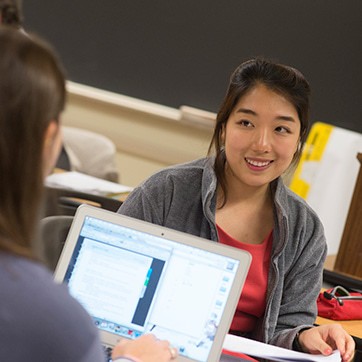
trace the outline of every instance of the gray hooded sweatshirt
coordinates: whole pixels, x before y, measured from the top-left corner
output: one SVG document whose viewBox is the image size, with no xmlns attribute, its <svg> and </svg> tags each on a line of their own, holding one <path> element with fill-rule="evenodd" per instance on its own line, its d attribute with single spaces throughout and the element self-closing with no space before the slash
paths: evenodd
<svg viewBox="0 0 362 362">
<path fill-rule="evenodd" d="M 323 264 L 327 253 L 327 247 L 322 224 L 315 212 L 308 206 L 306 202 L 287 188 L 283 183 L 282 178 L 272 181 L 271 187 L 274 203 L 274 217 L 273 242 L 268 282 L 266 310 L 250 337 L 260 341 L 291 349 L 297 333 L 302 329 L 313 326 L 317 313 L 316 300 L 321 288 Z M 205 238 L 217 242 L 218 236 L 215 221 L 217 180 L 213 167 L 214 158 L 204 158 L 195 161 L 166 168 L 153 175 L 133 191 L 119 209 L 119 213 Z"/>
</svg>

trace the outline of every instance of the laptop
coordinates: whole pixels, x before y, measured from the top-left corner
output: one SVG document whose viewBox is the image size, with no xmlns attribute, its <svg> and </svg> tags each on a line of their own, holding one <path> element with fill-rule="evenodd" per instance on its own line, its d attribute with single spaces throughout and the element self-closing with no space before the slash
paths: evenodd
<svg viewBox="0 0 362 362">
<path fill-rule="evenodd" d="M 218 243 L 87 205 L 81 205 L 77 211 L 55 271 L 55 280 L 67 284 L 71 295 L 79 301 L 90 314 L 99 330 L 102 343 L 111 349 L 122 338 L 133 339 L 146 333 L 153 333 L 158 339 L 166 339 L 178 350 L 180 362 L 214 362 L 219 361 L 225 336 L 229 329 L 251 261 L 250 253 Z"/>
</svg>

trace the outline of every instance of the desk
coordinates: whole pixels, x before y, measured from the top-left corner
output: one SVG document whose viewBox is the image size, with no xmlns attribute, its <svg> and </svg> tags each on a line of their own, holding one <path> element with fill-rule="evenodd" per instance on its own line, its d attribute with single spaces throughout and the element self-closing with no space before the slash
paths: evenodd
<svg viewBox="0 0 362 362">
<path fill-rule="evenodd" d="M 315 324 L 319 325 L 332 324 L 340 324 L 354 339 L 356 346 L 354 361 L 357 362 L 362 362 L 362 320 L 355 320 L 337 321 L 324 318 L 317 316 Z"/>
<path fill-rule="evenodd" d="M 55 169 L 52 175 L 49 175 L 46 179 L 45 184 L 48 189 L 57 189 L 60 196 L 74 203 L 74 206 L 84 203 L 99 207 L 105 208 L 114 211 L 116 211 L 120 205 L 127 197 L 133 188 L 77 172 L 69 172 L 59 169 Z"/>
<path fill-rule="evenodd" d="M 351 335 L 360 338 L 362 338 L 362 320 L 339 321 L 332 320 L 324 318 L 318 316 L 315 322 L 315 323 L 319 325 L 330 324 L 337 324 L 335 323 L 341 324 L 344 329 Z"/>
<path fill-rule="evenodd" d="M 338 321 L 325 318 L 318 316 L 317 317 L 315 323 L 316 324 L 320 325 L 327 324 L 339 324 L 351 335 L 360 338 L 362 338 L 362 320 L 348 320 Z M 325 291 L 324 287 L 321 291 L 321 292 Z"/>
<path fill-rule="evenodd" d="M 335 321 L 319 317 L 318 316 L 315 323 L 320 325 L 337 323 L 341 324 L 344 329 L 352 336 L 355 342 L 355 352 L 353 361 L 356 362 L 361 362 L 362 360 L 362 320 L 340 321 Z"/>
</svg>

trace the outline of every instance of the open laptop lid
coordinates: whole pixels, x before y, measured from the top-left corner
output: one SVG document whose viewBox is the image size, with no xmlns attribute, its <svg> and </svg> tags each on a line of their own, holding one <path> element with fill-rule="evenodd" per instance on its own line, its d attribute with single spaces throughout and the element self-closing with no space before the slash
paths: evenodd
<svg viewBox="0 0 362 362">
<path fill-rule="evenodd" d="M 55 281 L 67 283 L 71 294 L 78 300 L 91 315 L 101 334 L 101 340 L 105 345 L 113 346 L 122 338 L 135 338 L 150 331 L 160 339 L 166 339 L 179 350 L 179 361 L 215 362 L 219 360 L 224 338 L 230 326 L 251 261 L 251 255 L 244 251 L 156 225 L 90 206 L 83 205 L 78 208 L 55 272 Z"/>
</svg>

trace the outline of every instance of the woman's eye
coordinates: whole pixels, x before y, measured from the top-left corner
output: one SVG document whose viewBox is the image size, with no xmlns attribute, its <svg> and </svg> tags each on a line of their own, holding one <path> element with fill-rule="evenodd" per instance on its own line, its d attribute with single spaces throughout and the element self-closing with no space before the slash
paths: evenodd
<svg viewBox="0 0 362 362">
<path fill-rule="evenodd" d="M 290 133 L 290 130 L 288 128 L 281 126 L 280 126 L 275 129 L 277 133 Z"/>
<path fill-rule="evenodd" d="M 246 120 L 241 120 L 240 119 L 239 124 L 245 127 L 252 127 L 252 123 L 250 121 Z"/>
</svg>

